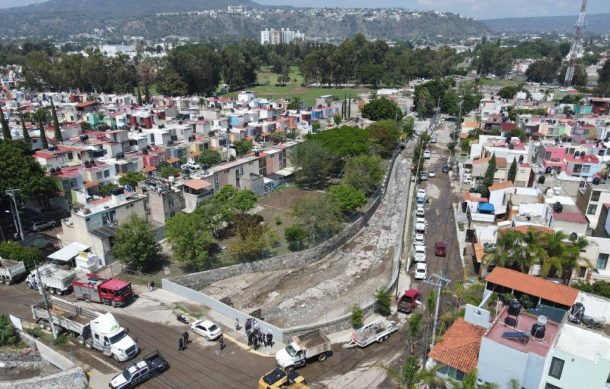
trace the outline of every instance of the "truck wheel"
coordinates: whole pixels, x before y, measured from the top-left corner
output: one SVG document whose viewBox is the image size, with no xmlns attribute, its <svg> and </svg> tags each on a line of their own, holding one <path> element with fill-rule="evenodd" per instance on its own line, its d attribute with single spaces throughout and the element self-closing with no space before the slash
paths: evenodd
<svg viewBox="0 0 610 389">
<path fill-rule="evenodd" d="M 92 340 L 90 339 L 86 339 L 85 342 L 85 346 L 89 349 L 93 348 L 92 347 Z"/>
<path fill-rule="evenodd" d="M 295 370 L 295 366 L 293 365 L 286 367 L 286 371 L 291 372 Z"/>
<path fill-rule="evenodd" d="M 112 301 L 112 306 L 113 308 L 117 308 L 118 304 L 118 302 L 116 301 Z"/>
<path fill-rule="evenodd" d="M 118 355 L 114 354 L 113 354 L 112 358 L 113 356 L 113 358 L 117 363 L 120 362 Z"/>
<path fill-rule="evenodd" d="M 0 277 L 0 284 L 5 284 L 5 281 L 4 277 Z"/>
<path fill-rule="evenodd" d="M 44 329 L 45 329 L 45 321 L 43 320 L 39 321 L 38 324 L 39 328 Z"/>
<path fill-rule="evenodd" d="M 30 282 L 26 282 L 26 285 L 31 289 L 33 289 L 33 287 L 31 283 Z"/>
<path fill-rule="evenodd" d="M 78 335 L 80 336 L 77 336 L 77 341 L 80 345 L 84 345 L 85 343 L 85 339 L 82 335 Z"/>
<path fill-rule="evenodd" d="M 323 361 L 327 359 L 327 353 L 323 353 L 318 356 L 318 361 L 322 362 Z"/>
</svg>

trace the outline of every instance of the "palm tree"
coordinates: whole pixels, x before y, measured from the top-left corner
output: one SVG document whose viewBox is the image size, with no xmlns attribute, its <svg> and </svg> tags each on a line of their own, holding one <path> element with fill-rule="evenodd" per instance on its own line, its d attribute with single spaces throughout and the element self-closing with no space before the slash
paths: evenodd
<svg viewBox="0 0 610 389">
<path fill-rule="evenodd" d="M 588 245 L 588 241 L 583 237 L 581 236 L 576 238 L 570 238 L 570 243 L 566 244 L 565 255 L 561 259 L 561 276 L 564 284 L 569 286 L 574 270 L 579 268 L 582 262 L 586 263 L 586 266 L 590 268 L 593 267 L 589 260 L 580 255 L 581 251 L 585 249 Z"/>
<path fill-rule="evenodd" d="M 521 268 L 521 258 L 525 258 L 525 254 L 523 242 L 523 236 L 520 232 L 513 230 L 504 230 L 498 236 L 495 247 L 483 257 L 481 269 L 487 264 L 494 264 L 501 267 L 513 267 L 516 265 Z"/>
<path fill-rule="evenodd" d="M 407 324 L 406 323 L 407 336 L 409 340 L 410 350 L 411 354 L 415 354 L 415 347 L 418 341 L 421 337 L 421 335 L 423 324 L 423 316 L 420 312 L 416 312 L 411 315 Z"/>
<path fill-rule="evenodd" d="M 389 377 L 398 383 L 398 388 L 403 389 L 415 389 L 418 384 L 425 384 L 429 388 L 441 388 L 446 386 L 446 380 L 436 375 L 437 367 L 430 369 L 419 369 L 417 358 L 410 354 L 403 365 L 398 369 L 382 362 L 374 366 L 385 370 Z"/>
</svg>

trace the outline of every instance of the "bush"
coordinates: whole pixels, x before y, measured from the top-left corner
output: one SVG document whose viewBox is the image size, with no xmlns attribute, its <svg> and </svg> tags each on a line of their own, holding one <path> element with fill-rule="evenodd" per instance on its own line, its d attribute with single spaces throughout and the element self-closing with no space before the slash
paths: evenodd
<svg viewBox="0 0 610 389">
<path fill-rule="evenodd" d="M 63 334 L 59 334 L 53 341 L 53 345 L 58 346 L 62 346 L 67 344 L 68 340 L 67 336 Z"/>
<path fill-rule="evenodd" d="M 281 225 L 282 223 L 282 219 L 278 216 L 277 215 L 274 219 L 276 225 Z"/>
<path fill-rule="evenodd" d="M 306 230 L 299 226 L 294 225 L 289 227 L 285 229 L 285 238 L 288 243 L 288 247 L 290 251 L 298 251 L 302 250 L 306 248 L 306 239 L 308 238 L 308 234 Z"/>
<path fill-rule="evenodd" d="M 0 346 L 14 345 L 19 342 L 19 337 L 17 331 L 10 320 L 10 318 L 6 315 L 2 314 L 0 317 Z"/>
<path fill-rule="evenodd" d="M 391 309 L 392 297 L 389 289 L 383 287 L 376 290 L 374 295 L 375 299 L 375 311 L 383 316 L 387 316 L 391 314 Z"/>
<path fill-rule="evenodd" d="M 363 326 L 363 318 L 364 314 L 361 308 L 356 304 L 354 304 L 352 310 L 352 316 L 351 321 L 353 328 L 357 329 Z"/>
</svg>

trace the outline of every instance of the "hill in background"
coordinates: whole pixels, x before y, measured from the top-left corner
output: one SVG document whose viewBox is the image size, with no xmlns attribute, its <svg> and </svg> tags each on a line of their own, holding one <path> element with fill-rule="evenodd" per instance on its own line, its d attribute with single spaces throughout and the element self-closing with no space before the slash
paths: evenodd
<svg viewBox="0 0 610 389">
<path fill-rule="evenodd" d="M 480 21 L 491 30 L 496 33 L 527 34 L 552 33 L 573 34 L 578 16 L 575 15 L 571 16 L 538 17 L 493 19 Z M 585 34 L 610 34 L 610 13 L 598 14 L 587 15 L 586 21 Z"/>
</svg>

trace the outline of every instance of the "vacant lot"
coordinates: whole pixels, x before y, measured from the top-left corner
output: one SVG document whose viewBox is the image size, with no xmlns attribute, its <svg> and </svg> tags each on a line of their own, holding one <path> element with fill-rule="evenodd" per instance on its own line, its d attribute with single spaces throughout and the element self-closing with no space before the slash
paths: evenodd
<svg viewBox="0 0 610 389">
<path fill-rule="evenodd" d="M 341 99 L 342 99 L 346 96 L 354 98 L 359 94 L 365 92 L 370 92 L 372 89 L 364 88 L 317 88 L 301 87 L 299 83 L 294 85 L 290 84 L 286 86 L 274 86 L 274 84 L 264 85 L 248 88 L 248 90 L 255 93 L 257 97 L 276 99 L 283 98 L 288 100 L 297 97 L 301 99 L 305 102 L 305 105 L 310 107 L 314 105 L 316 97 L 324 95 L 334 95 Z M 226 95 L 232 97 L 236 97 L 239 92 L 233 92 Z"/>
</svg>

